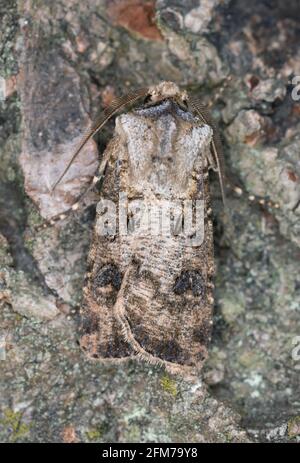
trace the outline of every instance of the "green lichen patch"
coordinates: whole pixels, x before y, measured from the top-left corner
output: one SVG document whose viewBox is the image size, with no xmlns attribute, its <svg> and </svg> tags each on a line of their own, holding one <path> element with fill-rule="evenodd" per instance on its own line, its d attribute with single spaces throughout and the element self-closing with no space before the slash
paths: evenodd
<svg viewBox="0 0 300 463">
<path fill-rule="evenodd" d="M 174 397 L 174 398 L 177 396 L 178 392 L 177 386 L 175 381 L 171 379 L 168 375 L 164 375 L 161 380 L 160 383 L 163 390 Z"/>
<path fill-rule="evenodd" d="M 93 428 L 88 431 L 85 433 L 88 440 L 91 441 L 97 441 L 102 438 L 103 432 L 103 431 L 101 427 L 97 428 Z"/>
<path fill-rule="evenodd" d="M 22 422 L 22 412 L 15 412 L 11 409 L 8 408 L 4 410 L 4 417 L 0 421 L 0 426 L 7 429 L 9 432 L 9 440 L 13 442 L 20 441 L 24 437 L 30 432 L 30 425 L 26 424 L 27 423 Z"/>
</svg>

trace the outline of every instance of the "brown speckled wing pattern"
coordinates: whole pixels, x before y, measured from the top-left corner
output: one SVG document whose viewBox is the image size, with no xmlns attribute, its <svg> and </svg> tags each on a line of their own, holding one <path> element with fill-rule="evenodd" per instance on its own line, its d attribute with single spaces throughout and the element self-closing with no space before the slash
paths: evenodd
<svg viewBox="0 0 300 463">
<path fill-rule="evenodd" d="M 149 362 L 164 365 L 171 372 L 180 372 L 200 369 L 207 356 L 207 346 L 210 340 L 212 326 L 213 288 L 212 279 L 214 271 L 213 248 L 213 238 L 208 177 L 207 153 L 210 148 L 212 137 L 212 128 L 179 106 L 173 98 L 167 98 L 157 104 L 147 105 L 118 117 L 114 136 L 106 150 L 108 162 L 97 213 L 92 245 L 89 254 L 82 312 L 82 327 L 81 346 L 92 359 L 123 360 L 129 357 L 137 357 Z M 104 236 L 99 233 L 99 225 L 104 211 L 103 200 L 111 200 L 118 204 L 120 192 L 125 193 L 129 205 L 136 200 L 204 200 L 204 240 L 201 244 L 187 245 L 185 236 L 175 234 L 154 236 L 146 233 L 138 236 L 129 234 L 124 235 L 117 232 L 112 236 Z"/>
</svg>

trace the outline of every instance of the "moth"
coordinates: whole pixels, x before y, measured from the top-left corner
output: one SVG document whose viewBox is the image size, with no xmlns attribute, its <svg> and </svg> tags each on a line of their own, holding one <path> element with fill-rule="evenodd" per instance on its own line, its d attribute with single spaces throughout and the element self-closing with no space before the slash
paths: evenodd
<svg viewBox="0 0 300 463">
<path fill-rule="evenodd" d="M 54 186 L 59 183 L 82 148 L 113 114 L 127 106 L 139 101 L 140 105 L 116 118 L 114 134 L 105 151 L 94 184 L 102 179 L 101 196 L 97 205 L 95 226 L 88 260 L 81 313 L 81 332 L 80 345 L 90 358 L 106 361 L 123 361 L 129 358 L 138 358 L 150 363 L 162 365 L 172 373 L 194 372 L 200 369 L 207 357 L 212 328 L 214 260 L 213 251 L 213 231 L 208 172 L 210 168 L 218 172 L 222 195 L 224 201 L 224 181 L 222 152 L 217 132 L 205 107 L 171 82 L 163 82 L 149 88 L 141 89 L 115 101 L 87 131 L 66 168 Z"/>
</svg>

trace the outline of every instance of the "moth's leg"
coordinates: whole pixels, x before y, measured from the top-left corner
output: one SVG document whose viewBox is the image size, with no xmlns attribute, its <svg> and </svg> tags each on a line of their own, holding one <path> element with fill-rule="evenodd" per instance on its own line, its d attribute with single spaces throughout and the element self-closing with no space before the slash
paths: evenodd
<svg viewBox="0 0 300 463">
<path fill-rule="evenodd" d="M 68 217 L 75 214 L 79 210 L 82 203 L 84 199 L 92 190 L 98 186 L 100 186 L 104 176 L 110 153 L 108 152 L 104 157 L 102 161 L 98 170 L 98 174 L 94 176 L 90 184 L 77 199 L 75 203 L 68 209 L 62 213 L 56 215 L 46 220 L 41 224 L 34 228 L 35 233 L 36 232 L 54 225 L 59 222 L 64 220 Z"/>
<path fill-rule="evenodd" d="M 44 220 L 43 223 L 35 227 L 33 231 L 38 232 L 49 227 L 53 226 L 69 217 L 74 216 L 77 214 L 80 208 L 81 204 L 84 199 L 93 189 L 100 180 L 101 177 L 95 176 L 92 181 L 92 182 L 77 199 L 75 203 L 71 207 L 65 211 L 54 216 L 49 219 Z"/>
<path fill-rule="evenodd" d="M 226 187 L 227 191 L 229 190 L 239 196 L 247 197 L 247 198 L 251 203 L 259 205 L 277 209 L 279 208 L 279 204 L 268 199 L 260 198 L 252 194 L 243 189 L 234 182 L 230 178 L 226 178 Z M 219 174 L 219 168 L 215 161 L 215 159 L 211 151 L 206 152 L 206 157 L 208 164 L 208 169 L 210 169 Z"/>
<path fill-rule="evenodd" d="M 260 205 L 261 206 L 265 206 L 271 208 L 278 209 L 281 207 L 278 203 L 268 199 L 260 198 L 252 194 L 251 194 L 237 185 L 234 185 L 233 182 L 230 182 L 231 186 L 231 190 L 232 190 L 234 194 L 240 197 L 247 197 L 248 201 L 254 204 Z"/>
<path fill-rule="evenodd" d="M 207 107 L 202 104 L 198 99 L 191 97 L 190 96 L 189 101 L 192 108 L 196 113 L 200 120 L 211 127 L 213 131 L 213 134 L 211 142 L 211 149 L 208 155 L 208 163 L 210 167 L 218 173 L 220 187 L 223 201 L 225 206 L 225 181 L 224 162 L 222 145 L 218 129 L 213 120 L 212 119 L 210 112 Z"/>
<path fill-rule="evenodd" d="M 218 167 L 214 158 L 210 150 L 207 150 L 206 157 L 208 165 L 208 168 L 214 171 L 214 172 L 218 172 Z"/>
</svg>

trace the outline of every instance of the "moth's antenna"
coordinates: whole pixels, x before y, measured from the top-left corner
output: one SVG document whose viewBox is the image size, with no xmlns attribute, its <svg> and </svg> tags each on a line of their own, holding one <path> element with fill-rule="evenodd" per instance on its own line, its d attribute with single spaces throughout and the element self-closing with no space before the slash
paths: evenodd
<svg viewBox="0 0 300 463">
<path fill-rule="evenodd" d="M 76 158 L 82 149 L 86 144 L 105 124 L 114 114 L 125 106 L 135 101 L 149 93 L 149 88 L 142 88 L 137 90 L 114 100 L 111 104 L 91 125 L 83 136 L 79 143 L 79 144 L 72 157 L 65 169 L 53 186 L 51 191 L 54 191 L 56 187 L 60 182 L 65 175 Z"/>
<path fill-rule="evenodd" d="M 209 111 L 206 106 L 200 103 L 199 100 L 193 98 L 189 98 L 189 103 L 190 101 L 192 107 L 197 113 L 200 117 L 203 122 L 211 126 L 213 130 L 213 136 L 211 144 L 214 158 L 216 163 L 221 191 L 221 192 L 223 202 L 224 206 L 226 202 L 225 197 L 225 183 L 224 162 L 223 151 L 221 142 L 218 130 L 215 124 L 212 119 Z"/>
</svg>

